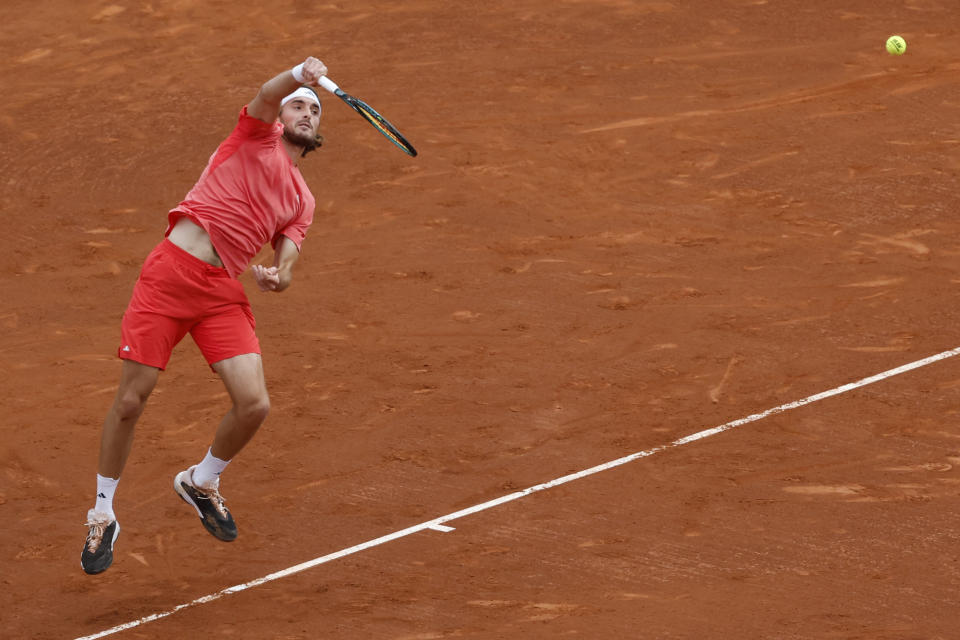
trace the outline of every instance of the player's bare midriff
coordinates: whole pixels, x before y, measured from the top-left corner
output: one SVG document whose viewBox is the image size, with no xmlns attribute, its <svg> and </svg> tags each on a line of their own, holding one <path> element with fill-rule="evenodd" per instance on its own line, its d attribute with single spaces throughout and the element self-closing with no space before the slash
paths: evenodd
<svg viewBox="0 0 960 640">
<path fill-rule="evenodd" d="M 178 247 L 197 258 L 214 266 L 223 267 L 223 263 L 216 252 L 206 231 L 201 227 L 186 217 L 179 219 L 168 235 L 168 239 Z"/>
</svg>

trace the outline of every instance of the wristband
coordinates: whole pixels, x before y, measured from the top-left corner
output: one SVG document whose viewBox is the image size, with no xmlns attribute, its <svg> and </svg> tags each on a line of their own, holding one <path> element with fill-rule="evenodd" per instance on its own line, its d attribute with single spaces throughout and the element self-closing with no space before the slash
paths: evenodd
<svg viewBox="0 0 960 640">
<path fill-rule="evenodd" d="M 296 81 L 300 83 L 304 83 L 305 79 L 303 75 L 303 68 L 304 64 L 300 63 L 291 69 L 291 72 Z"/>
</svg>

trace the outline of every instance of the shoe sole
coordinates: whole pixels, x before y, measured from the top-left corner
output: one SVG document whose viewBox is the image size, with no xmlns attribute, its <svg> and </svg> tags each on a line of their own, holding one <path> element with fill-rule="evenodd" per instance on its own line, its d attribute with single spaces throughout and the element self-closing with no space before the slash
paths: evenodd
<svg viewBox="0 0 960 640">
<path fill-rule="evenodd" d="M 183 471 L 178 473 L 174 480 L 174 489 L 184 502 L 185 502 L 194 508 L 201 520 L 203 519 L 203 514 L 199 508 L 188 494 L 182 487 L 182 483 L 185 483 L 185 480 L 181 480 L 182 476 L 187 472 Z"/>
</svg>

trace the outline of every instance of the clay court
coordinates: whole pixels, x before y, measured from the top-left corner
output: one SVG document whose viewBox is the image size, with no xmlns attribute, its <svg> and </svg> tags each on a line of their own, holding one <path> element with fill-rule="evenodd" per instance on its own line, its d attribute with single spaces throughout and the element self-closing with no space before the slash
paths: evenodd
<svg viewBox="0 0 960 640">
<path fill-rule="evenodd" d="M 0 459 L 2 637 L 20 639 L 132 638 L 357 639 L 531 638 L 943 639 L 960 637 L 960 356 L 960 219 L 960 13 L 947 0 L 687 0 L 522 0 L 323 3 L 165 0 L 130 3 L 5 0 L 0 9 L 3 252 L 0 256 L 0 395 L 4 417 Z M 318 206 L 289 292 L 264 295 L 243 275 L 256 316 L 273 410 L 262 430 L 224 474 L 223 489 L 241 531 L 234 544 L 213 540 L 172 490 L 173 475 L 201 458 L 230 399 L 189 338 L 178 347 L 147 408 L 114 503 L 122 529 L 111 570 L 89 577 L 79 568 L 86 510 L 92 505 L 100 427 L 117 386 L 119 323 L 144 257 L 163 235 L 167 212 L 183 198 L 262 81 L 311 55 L 322 58 L 337 84 L 382 111 L 421 152 L 409 159 L 332 95 L 324 100 L 325 147 L 300 165 Z M 896 32 L 907 39 L 906 56 L 887 55 L 883 41 Z M 553 486 L 546 483 L 634 455 L 634 459 Z"/>
</svg>

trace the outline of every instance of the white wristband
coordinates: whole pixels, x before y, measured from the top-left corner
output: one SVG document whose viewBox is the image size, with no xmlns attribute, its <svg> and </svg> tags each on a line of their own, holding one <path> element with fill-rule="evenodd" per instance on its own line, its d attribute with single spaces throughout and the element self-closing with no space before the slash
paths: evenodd
<svg viewBox="0 0 960 640">
<path fill-rule="evenodd" d="M 303 75 L 303 68 L 304 64 L 300 63 L 291 69 L 291 72 L 296 81 L 300 83 L 304 83 L 305 79 Z"/>
</svg>

